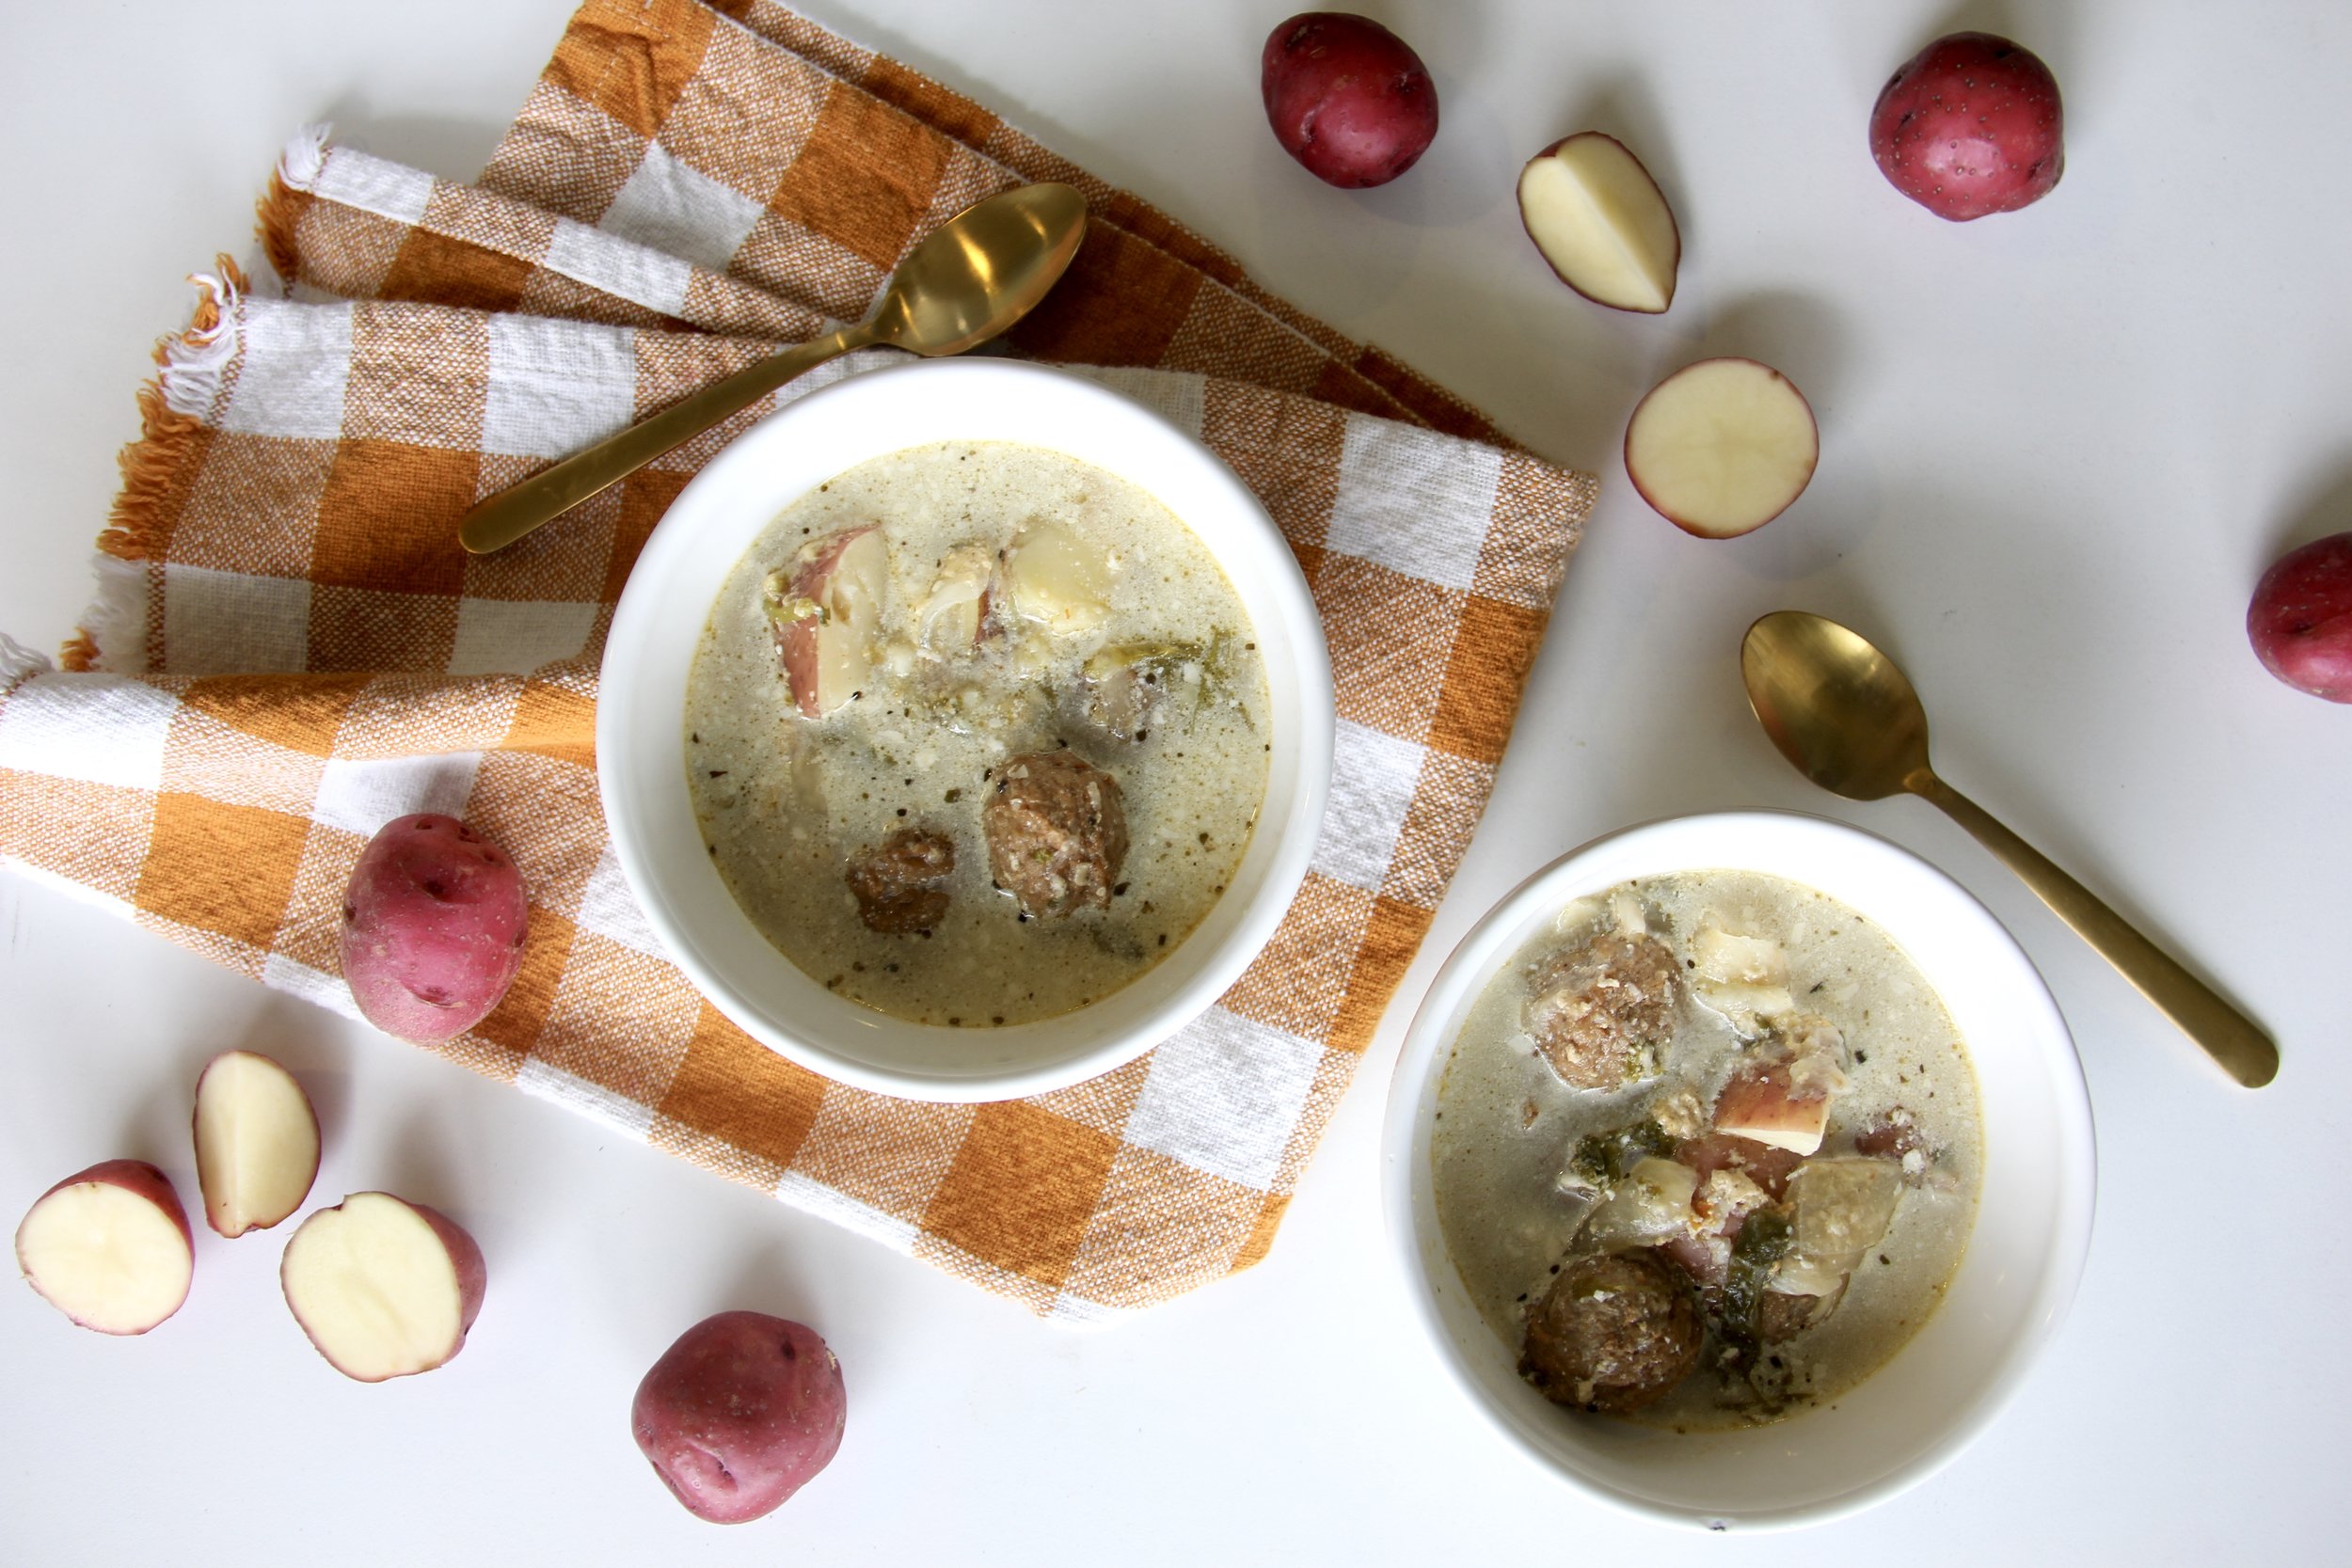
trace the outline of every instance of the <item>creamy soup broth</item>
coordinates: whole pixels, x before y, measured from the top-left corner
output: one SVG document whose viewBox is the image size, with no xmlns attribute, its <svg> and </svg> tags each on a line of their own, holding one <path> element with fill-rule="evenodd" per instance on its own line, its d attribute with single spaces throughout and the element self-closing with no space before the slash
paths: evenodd
<svg viewBox="0 0 2352 1568">
<path fill-rule="evenodd" d="M 1244 606 L 1205 546 L 1172 512 L 1138 486 L 1059 452 L 996 442 L 922 445 L 858 465 L 796 501 L 768 526 L 729 575 L 713 607 L 689 678 L 686 752 L 691 788 L 710 854 L 740 906 L 773 944 L 810 976 L 865 1006 L 916 1022 L 966 1027 L 1014 1024 L 1068 1012 L 1126 986 L 1181 944 L 1223 893 L 1248 843 L 1264 793 L 1269 749 L 1264 670 Z M 1107 907 L 1029 919 L 993 882 L 980 810 L 1009 758 L 1068 747 L 1112 775 L 1123 795 L 1130 844 Z M 887 587 L 872 642 L 873 669 L 851 701 L 818 719 L 799 712 L 771 638 L 776 575 L 812 542 L 877 522 L 887 544 Z M 956 845 L 946 915 L 923 935 L 868 930 L 844 876 L 850 857 L 907 828 L 936 830 Z M 1145 721 L 1108 729 L 1082 718 L 1090 672 L 1138 658 L 1155 696 Z M 994 573 L 978 646 L 932 645 L 943 584 L 963 569 Z M 1052 586 L 1024 598 L 1006 586 L 1007 562 L 1041 539 L 1073 563 Z M 1045 606 L 1039 619 L 1024 619 L 1014 605 Z"/>
<path fill-rule="evenodd" d="M 1824 1019 L 1844 1037 L 1844 1087 L 1832 1097 L 1822 1156 L 1851 1155 L 1856 1132 L 1900 1108 L 1928 1153 L 1913 1157 L 1893 1222 L 1825 1321 L 1763 1354 L 1761 1365 L 1723 1365 L 1724 1347 L 1711 1327 L 1698 1368 L 1667 1396 L 1627 1418 L 1682 1432 L 1750 1425 L 1834 1400 L 1882 1367 L 1934 1311 L 1963 1255 L 1973 1224 L 1982 1160 L 1978 1095 L 1966 1052 L 1942 1002 L 1898 945 L 1857 912 L 1812 889 L 1765 875 L 1716 870 L 1642 879 L 1568 906 L 1499 972 L 1469 1013 L 1441 1078 L 1432 1145 L 1437 1209 L 1449 1253 L 1486 1323 L 1517 1353 L 1531 1303 L 1539 1299 L 1563 1261 L 1590 1247 L 1579 1235 L 1598 1196 L 1564 1176 L 1582 1140 L 1658 1117 L 1685 1134 L 1694 1109 L 1703 1120 L 1728 1079 L 1761 1048 L 1708 1002 L 1705 982 L 1682 987 L 1664 1059 L 1621 1088 L 1569 1088 L 1539 1054 L 1524 1022 L 1531 980 L 1549 956 L 1628 915 L 1672 948 L 1686 978 L 1695 978 L 1692 938 L 1707 927 L 1771 940 L 1786 958 L 1785 989 L 1805 1016 Z"/>
</svg>

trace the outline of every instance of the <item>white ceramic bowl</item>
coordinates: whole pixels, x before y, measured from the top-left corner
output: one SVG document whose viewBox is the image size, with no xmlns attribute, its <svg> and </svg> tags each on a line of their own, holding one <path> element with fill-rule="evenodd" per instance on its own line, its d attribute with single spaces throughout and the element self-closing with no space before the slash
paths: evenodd
<svg viewBox="0 0 2352 1568">
<path fill-rule="evenodd" d="M 1446 962 L 1412 1024 L 1393 1081 L 1383 1134 L 1383 1188 L 1394 1254 L 1417 1314 L 1455 1382 L 1507 1439 L 1534 1460 L 1598 1499 L 1657 1520 L 1714 1529 L 1780 1528 L 1820 1522 L 1882 1501 L 1933 1473 L 1988 1427 L 2058 1328 L 2074 1296 L 2089 1245 L 2094 1188 L 2093 1128 L 2079 1064 L 2064 1021 L 2031 962 L 1983 906 L 1941 872 L 1886 841 L 1836 822 L 1790 813 L 1698 816 L 1636 827 L 1596 841 L 1540 870 L 1481 921 Z M 1438 1081 L 1464 1016 L 1497 970 L 1567 902 L 1633 878 L 1712 867 L 1770 873 L 1817 888 L 1871 918 L 1910 956 L 1947 1006 L 1975 1063 L 1984 1116 L 1983 1189 L 1975 1231 L 1943 1307 L 1886 1367 L 1831 1406 L 1750 1431 L 1681 1436 L 1552 1406 L 1515 1373 L 1515 1356 L 1478 1315 L 1445 1248 L 1433 1205 L 1429 1135 Z"/>
<path fill-rule="evenodd" d="M 620 865 L 654 929 L 682 970 L 723 1013 L 784 1055 L 834 1080 L 895 1096 L 931 1101 L 996 1101 L 1047 1091 L 1114 1069 L 1182 1027 L 1232 983 L 1272 934 L 1305 875 L 1327 793 L 1333 741 L 1333 685 L 1320 620 L 1295 557 L 1257 499 L 1215 456 L 1154 413 L 1090 381 L 1041 367 L 1002 359 L 908 363 L 852 376 L 803 397 L 739 436 L 680 493 L 638 559 L 616 610 L 603 660 L 596 732 L 600 793 Z M 899 449 L 946 439 L 1011 441 L 1057 450 L 1138 483 L 1189 525 L 1221 563 L 1249 614 L 1268 676 L 1271 752 L 1265 801 L 1250 845 L 1226 893 L 1184 944 L 1129 986 L 1074 1013 L 1024 1025 L 978 1029 L 917 1025 L 865 1008 L 824 989 L 770 945 L 739 910 L 707 854 L 686 785 L 683 711 L 690 661 L 722 581 L 761 528 L 802 494 L 854 465 Z"/>
</svg>

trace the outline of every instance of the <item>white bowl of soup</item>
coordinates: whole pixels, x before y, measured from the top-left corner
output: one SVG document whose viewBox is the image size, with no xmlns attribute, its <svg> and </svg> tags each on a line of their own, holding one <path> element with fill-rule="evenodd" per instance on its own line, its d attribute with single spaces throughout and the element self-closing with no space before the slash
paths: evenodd
<svg viewBox="0 0 2352 1568">
<path fill-rule="evenodd" d="M 1257 499 L 1207 450 L 1153 412 L 1088 379 L 1031 364 L 970 358 L 873 370 L 809 393 L 739 436 L 678 495 L 631 571 L 604 655 L 597 728 L 600 788 L 620 866 L 660 942 L 720 1011 L 783 1055 L 839 1082 L 905 1098 L 948 1101 L 1010 1099 L 1069 1085 L 1127 1063 L 1205 1010 L 1268 941 L 1305 876 L 1329 783 L 1334 696 L 1322 626 L 1297 561 Z"/>
<path fill-rule="evenodd" d="M 2094 1186 L 2093 1131 L 2078 1058 L 2051 994 L 2018 945 L 1979 902 L 1940 871 L 1870 833 L 1810 816 L 1745 812 L 1654 822 L 1597 840 L 1536 873 L 1479 923 L 1443 967 L 1408 1031 L 1386 1111 L 1382 1182 L 1393 1249 L 1414 1311 L 1454 1381 L 1512 1447 L 1597 1499 L 1660 1521 L 1717 1530 L 1815 1524 L 1882 1501 L 1936 1471 L 1992 1423 L 2066 1315 L 2088 1251 Z"/>
</svg>

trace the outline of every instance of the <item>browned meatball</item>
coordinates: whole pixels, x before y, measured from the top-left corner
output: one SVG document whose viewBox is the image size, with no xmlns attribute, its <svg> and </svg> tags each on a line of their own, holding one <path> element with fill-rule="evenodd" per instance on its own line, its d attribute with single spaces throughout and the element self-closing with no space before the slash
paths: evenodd
<svg viewBox="0 0 2352 1568">
<path fill-rule="evenodd" d="M 905 935 L 930 932 L 945 919 L 951 900 L 947 883 L 956 864 L 954 844 L 946 834 L 928 829 L 902 829 L 892 833 L 878 847 L 868 848 L 850 858 L 845 879 L 858 901 L 861 920 L 868 929 L 883 934 Z"/>
<path fill-rule="evenodd" d="M 1673 951 L 1651 936 L 1610 930 L 1551 956 L 1536 968 L 1522 1014 L 1524 1025 L 1553 1071 L 1571 1087 L 1612 1090 L 1657 1069 L 1672 1034 L 1679 975 Z"/>
<path fill-rule="evenodd" d="M 1695 1368 L 1705 1335 L 1696 1294 L 1688 1275 L 1651 1248 L 1580 1258 L 1564 1268 L 1542 1298 L 1528 1309 L 1519 1372 L 1551 1402 L 1600 1413 L 1624 1414 L 1657 1402 Z"/>
<path fill-rule="evenodd" d="M 1062 917 L 1084 906 L 1106 907 L 1129 846 L 1122 796 L 1116 778 L 1066 750 L 1013 757 L 997 771 L 994 790 L 982 811 L 994 881 L 1014 895 L 1025 914 L 1035 917 Z"/>
</svg>

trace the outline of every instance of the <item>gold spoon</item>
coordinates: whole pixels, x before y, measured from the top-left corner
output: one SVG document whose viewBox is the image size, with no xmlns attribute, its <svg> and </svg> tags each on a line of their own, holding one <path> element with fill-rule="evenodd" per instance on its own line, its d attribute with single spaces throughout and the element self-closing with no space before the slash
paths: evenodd
<svg viewBox="0 0 2352 1568">
<path fill-rule="evenodd" d="M 2278 1071 L 2278 1048 L 2265 1033 L 2071 877 L 1938 777 L 1931 768 L 1924 707 L 1901 671 L 1867 641 L 1839 624 L 1799 610 L 1768 614 L 1750 626 L 1741 647 L 1741 671 L 1752 708 L 1781 753 L 1817 784 L 1849 799 L 1872 801 L 1906 790 L 1937 805 L 1979 841 L 2241 1084 L 2255 1088 L 2269 1083 Z"/>
<path fill-rule="evenodd" d="M 477 503 L 460 522 L 463 547 L 476 554 L 498 550 L 822 362 L 859 348 L 883 343 L 927 356 L 957 355 L 1006 331 L 1037 305 L 1064 273 L 1084 237 L 1086 215 L 1084 197 L 1066 184 L 1044 182 L 1002 193 L 964 209 L 910 252 L 869 318 L 814 341 L 791 347 L 697 390 L 672 406 Z"/>
</svg>

